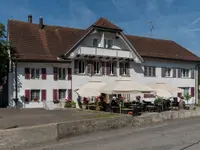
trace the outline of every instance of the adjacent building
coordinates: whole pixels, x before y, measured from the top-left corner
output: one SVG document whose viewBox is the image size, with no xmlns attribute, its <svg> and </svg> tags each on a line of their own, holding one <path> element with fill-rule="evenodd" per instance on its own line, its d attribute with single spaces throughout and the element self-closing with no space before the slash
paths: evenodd
<svg viewBox="0 0 200 150">
<path fill-rule="evenodd" d="M 86 29 L 80 29 L 47 25 L 43 22 L 43 18 L 39 18 L 39 24 L 32 23 L 32 16 L 29 16 L 28 22 L 12 20 L 8 20 L 8 38 L 11 42 L 16 52 L 12 59 L 10 64 L 9 83 L 9 105 L 13 107 L 13 98 L 18 98 L 21 103 L 21 107 L 28 108 L 43 107 L 42 101 L 46 101 L 48 105 L 54 105 L 53 100 L 69 98 L 76 101 L 77 95 L 73 90 L 91 80 L 100 80 L 105 82 L 109 80 L 114 80 L 124 78 L 130 78 L 144 84 L 157 83 L 167 83 L 174 86 L 179 87 L 184 89 L 184 93 L 189 92 L 193 98 L 195 95 L 195 80 L 196 72 L 195 67 L 199 60 L 197 56 L 174 41 L 135 36 L 125 34 L 123 30 L 104 18 L 101 18 Z M 131 95 L 126 95 L 126 99 L 131 99 Z M 148 98 L 148 95 L 144 96 L 144 98 Z"/>
</svg>

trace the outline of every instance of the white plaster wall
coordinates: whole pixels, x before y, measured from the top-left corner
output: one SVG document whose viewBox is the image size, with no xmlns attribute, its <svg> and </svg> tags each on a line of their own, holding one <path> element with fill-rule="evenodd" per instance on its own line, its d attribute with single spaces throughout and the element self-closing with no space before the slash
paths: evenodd
<svg viewBox="0 0 200 150">
<path fill-rule="evenodd" d="M 43 103 L 41 101 L 40 103 L 34 102 L 30 102 L 29 104 L 25 104 L 21 101 L 21 97 L 24 96 L 25 92 L 25 89 L 46 89 L 46 101 L 47 105 L 54 105 L 53 102 L 53 89 L 71 89 L 71 81 L 68 81 L 66 75 L 66 80 L 60 80 L 54 81 L 53 74 L 53 67 L 59 67 L 68 68 L 68 64 L 60 64 L 42 63 L 20 63 L 19 62 L 17 70 L 19 83 L 18 81 L 18 97 L 24 108 L 28 108 L 43 107 Z M 34 68 L 46 68 L 47 78 L 46 80 L 38 79 L 28 79 L 30 80 L 25 79 L 24 74 L 24 69 L 25 67 Z M 12 98 L 15 98 L 15 81 L 14 77 L 15 77 L 14 73 L 10 73 L 9 78 L 9 100 L 10 106 L 14 106 L 14 104 L 12 100 Z M 68 93 L 66 90 L 66 97 Z"/>
<path fill-rule="evenodd" d="M 137 64 L 132 61 L 132 62 L 130 65 L 130 73 L 131 77 L 130 78 L 135 81 L 146 85 L 153 83 L 166 83 L 173 86 L 178 87 L 195 87 L 195 79 L 187 78 L 165 78 L 161 77 L 161 67 L 165 67 L 182 68 L 186 68 L 190 69 L 195 67 L 195 65 L 194 63 L 182 62 L 178 62 L 168 61 L 168 62 L 153 60 L 149 60 L 151 61 L 146 61 L 142 64 Z M 87 75 L 73 75 L 72 78 L 72 87 L 73 89 L 85 84 L 89 82 L 87 81 L 94 80 L 98 80 L 106 82 L 112 80 L 120 79 L 122 77 L 120 76 L 115 77 L 109 76 L 105 76 L 107 75 L 101 76 L 93 76 L 91 77 Z M 145 65 L 152 66 L 156 66 L 156 77 L 144 77 L 143 72 L 143 66 Z M 75 100 L 77 99 L 77 95 L 74 91 L 73 93 L 73 99 Z M 131 95 L 131 98 L 134 99 L 138 94 L 136 95 Z M 144 100 L 154 100 L 151 98 L 147 98 Z M 173 93 L 174 96 L 177 96 L 177 93 Z M 117 70 L 119 76 L 119 69 L 118 67 Z M 73 69 L 73 64 L 72 67 Z M 118 66 L 119 67 L 119 63 Z"/>
</svg>

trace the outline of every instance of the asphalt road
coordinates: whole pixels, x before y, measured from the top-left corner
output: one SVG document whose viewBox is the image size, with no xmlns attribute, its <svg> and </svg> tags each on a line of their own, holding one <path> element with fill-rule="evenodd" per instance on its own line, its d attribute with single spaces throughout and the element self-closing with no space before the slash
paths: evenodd
<svg viewBox="0 0 200 150">
<path fill-rule="evenodd" d="M 99 132 L 85 135 L 66 139 L 61 141 L 57 143 L 47 143 L 43 145 L 36 146 L 33 148 L 27 148 L 30 150 L 200 150 L 200 118 L 193 118 L 185 120 L 179 120 L 167 122 L 159 125 L 151 125 L 151 127 L 130 128 L 126 128 L 117 130 L 113 130 L 104 132 Z"/>
</svg>

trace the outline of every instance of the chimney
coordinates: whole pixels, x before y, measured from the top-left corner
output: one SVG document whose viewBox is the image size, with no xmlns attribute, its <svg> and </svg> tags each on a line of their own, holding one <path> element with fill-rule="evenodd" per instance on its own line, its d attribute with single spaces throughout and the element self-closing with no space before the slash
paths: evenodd
<svg viewBox="0 0 200 150">
<path fill-rule="evenodd" d="M 30 15 L 32 14 L 28 15 L 28 22 L 31 23 L 32 23 L 32 15 Z"/>
<path fill-rule="evenodd" d="M 43 29 L 43 20 L 42 16 L 40 16 L 39 21 L 39 28 L 42 29 Z"/>
</svg>

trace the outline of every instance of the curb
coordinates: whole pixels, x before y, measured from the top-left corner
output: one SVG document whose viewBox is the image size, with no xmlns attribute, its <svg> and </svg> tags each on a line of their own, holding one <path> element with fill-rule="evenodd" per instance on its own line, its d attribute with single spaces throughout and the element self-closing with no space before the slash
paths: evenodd
<svg viewBox="0 0 200 150">
<path fill-rule="evenodd" d="M 45 142 L 56 141 L 65 138 L 73 136 L 99 131 L 133 126 L 147 125 L 153 123 L 160 123 L 169 120 L 182 119 L 192 117 L 200 116 L 200 110 L 192 110 L 190 111 L 173 111 L 158 113 L 151 113 L 136 117 L 133 117 L 129 115 L 121 115 L 116 117 L 96 119 L 90 119 L 74 121 L 57 123 L 48 124 L 36 126 L 26 127 L 14 129 L 4 130 L 0 130 L 0 148 L 9 148 L 25 146 L 43 143 Z"/>
</svg>

